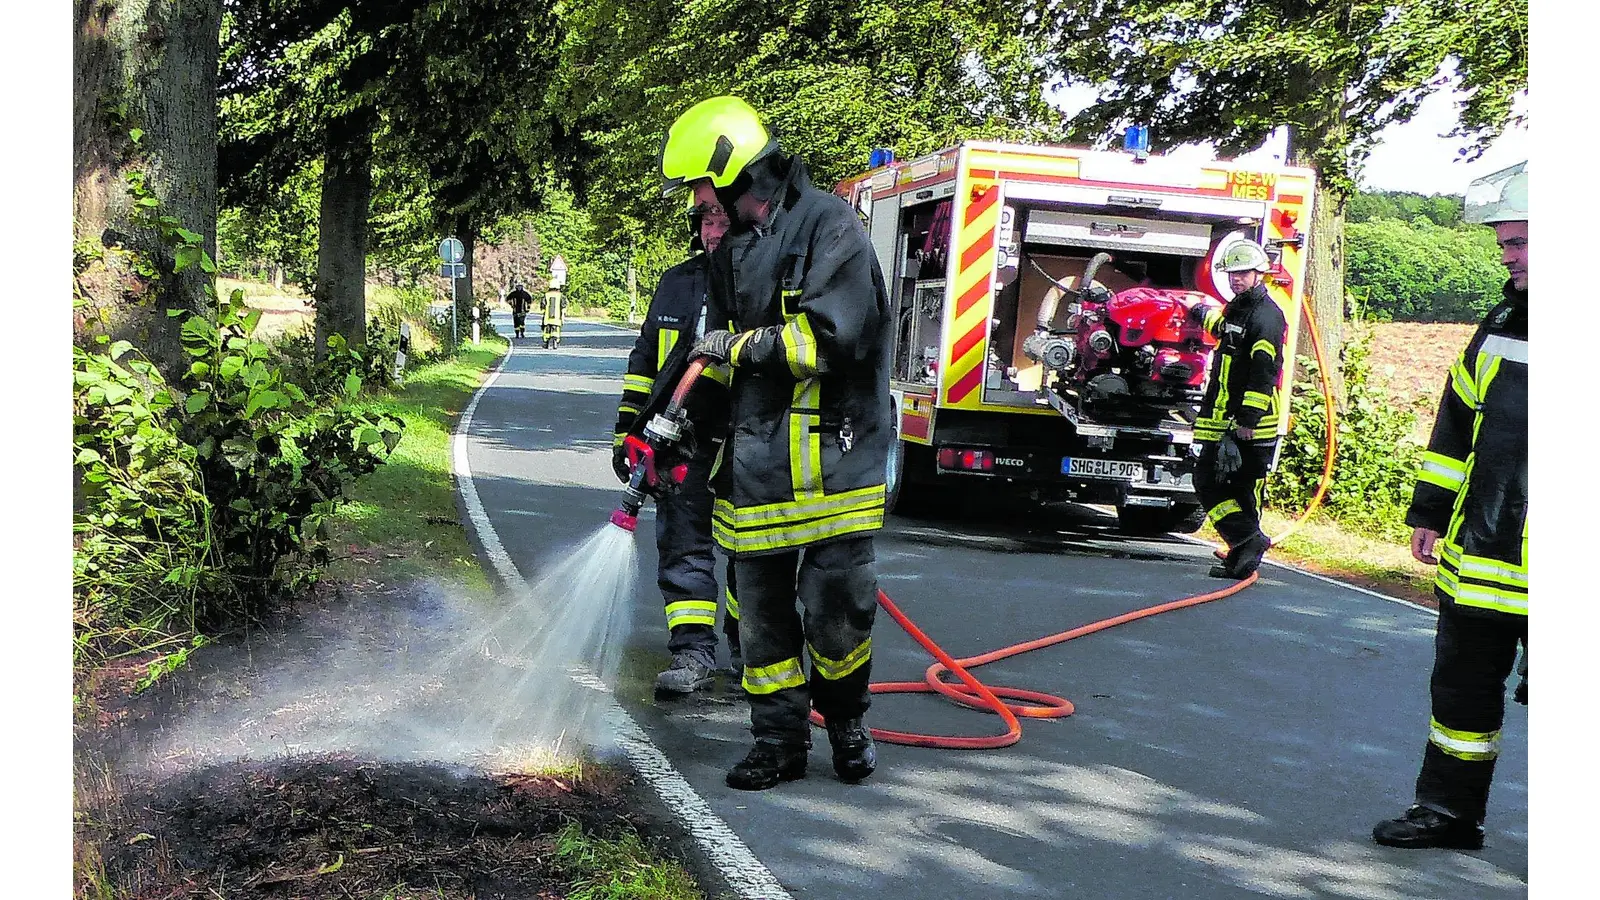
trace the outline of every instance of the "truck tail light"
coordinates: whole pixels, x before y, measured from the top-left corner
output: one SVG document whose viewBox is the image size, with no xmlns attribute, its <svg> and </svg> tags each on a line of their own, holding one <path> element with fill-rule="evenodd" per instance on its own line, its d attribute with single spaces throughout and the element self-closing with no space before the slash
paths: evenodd
<svg viewBox="0 0 1600 900">
<path fill-rule="evenodd" d="M 937 461 L 940 468 L 949 470 L 983 472 L 992 472 L 994 468 L 994 455 L 992 451 L 979 449 L 945 447 L 938 450 Z"/>
</svg>

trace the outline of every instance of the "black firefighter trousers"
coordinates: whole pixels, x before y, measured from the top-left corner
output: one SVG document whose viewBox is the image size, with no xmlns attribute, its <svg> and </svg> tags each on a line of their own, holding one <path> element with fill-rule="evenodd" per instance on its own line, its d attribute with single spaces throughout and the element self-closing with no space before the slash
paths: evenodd
<svg viewBox="0 0 1600 900">
<path fill-rule="evenodd" d="M 1204 442 L 1193 475 L 1193 481 L 1197 496 L 1214 527 L 1231 549 L 1259 533 L 1261 493 L 1277 444 L 1276 439 L 1264 441 L 1237 441 L 1244 465 L 1225 480 L 1218 480 L 1214 473 L 1217 444 L 1210 441 Z"/>
<path fill-rule="evenodd" d="M 1416 791 L 1416 804 L 1478 824 L 1483 822 L 1498 751 L 1505 707 L 1506 682 L 1514 667 L 1519 642 L 1526 646 L 1528 635 L 1527 616 L 1456 605 L 1450 597 L 1439 595 L 1440 609 L 1435 642 L 1436 656 L 1430 683 L 1432 719 Z"/>
<path fill-rule="evenodd" d="M 708 667 L 715 668 L 717 640 L 715 630 L 718 596 L 712 528 L 713 497 L 706 482 L 714 454 L 701 453 L 691 460 L 685 481 L 678 490 L 666 495 L 657 501 L 656 536 L 658 555 L 658 587 L 662 593 L 669 630 L 668 651 L 674 655 L 683 652 L 697 656 Z M 727 604 L 723 627 L 731 650 L 739 647 L 739 609 L 732 562 L 727 566 Z"/>
<path fill-rule="evenodd" d="M 841 721 L 863 716 L 870 704 L 871 634 L 877 607 L 877 588 L 873 537 L 845 538 L 796 550 L 734 559 L 742 616 L 740 623 L 745 663 L 744 684 L 751 710 L 751 732 L 757 743 L 806 744 L 809 740 L 808 714 L 813 704 L 827 721 Z M 803 649 L 811 659 L 809 680 L 802 671 L 801 661 Z"/>
</svg>

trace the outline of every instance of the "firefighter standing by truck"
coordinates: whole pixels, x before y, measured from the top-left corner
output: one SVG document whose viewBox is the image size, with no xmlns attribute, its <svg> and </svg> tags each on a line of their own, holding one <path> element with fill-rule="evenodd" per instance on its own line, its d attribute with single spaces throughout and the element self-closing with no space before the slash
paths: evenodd
<svg viewBox="0 0 1600 900">
<path fill-rule="evenodd" d="M 717 588 L 712 531 L 712 497 L 706 480 L 721 442 L 701 441 L 680 488 L 657 499 L 658 584 L 664 599 L 669 638 L 670 666 L 658 675 L 655 685 L 657 696 L 684 696 L 711 683 L 716 667 L 716 636 Z M 625 484 L 631 469 L 622 443 L 648 402 L 664 366 L 680 342 L 687 348 L 704 332 L 707 274 L 706 255 L 715 250 L 729 227 L 729 218 L 720 206 L 694 204 L 688 212 L 693 256 L 663 273 L 629 359 L 614 437 L 614 471 Z M 734 571 L 728 564 L 724 631 L 728 640 L 733 675 L 742 675 Z"/>
<path fill-rule="evenodd" d="M 1450 371 L 1406 519 L 1413 527 L 1412 556 L 1438 567 L 1434 583 L 1439 609 L 1431 684 L 1431 721 L 1413 804 L 1400 818 L 1380 822 L 1372 831 L 1376 843 L 1403 848 L 1441 847 L 1476 849 L 1483 845 L 1483 826 L 1504 716 L 1505 688 L 1521 642 L 1524 664 L 1515 699 L 1527 704 L 1526 661 L 1528 631 L 1528 211 L 1526 162 L 1478 180 L 1466 192 L 1466 221 L 1493 225 L 1509 276 L 1501 302 L 1490 310 Z"/>
<path fill-rule="evenodd" d="M 1244 579 L 1257 570 L 1271 540 L 1260 530 L 1261 491 L 1276 448 L 1279 416 L 1277 392 L 1287 325 L 1283 312 L 1268 294 L 1266 276 L 1272 265 L 1262 245 L 1247 239 L 1226 248 L 1216 268 L 1227 273 L 1233 297 L 1222 310 L 1192 307 L 1219 344 L 1213 356 L 1208 383 L 1193 434 L 1200 451 L 1193 477 L 1196 492 L 1207 515 L 1229 548 L 1221 564 L 1209 570 L 1213 577 Z"/>
<path fill-rule="evenodd" d="M 660 159 L 666 193 L 689 187 L 699 202 L 721 204 L 734 218 L 733 229 L 712 257 L 708 328 L 694 352 L 732 369 L 729 434 L 713 478 L 715 538 L 735 558 L 753 749 L 726 774 L 727 785 L 759 791 L 805 775 L 811 736 L 807 716 L 814 703 L 826 723 L 836 774 L 846 782 L 857 782 L 875 771 L 875 748 L 863 717 L 870 703 L 871 631 L 877 606 L 873 534 L 882 527 L 890 425 L 887 291 L 866 231 L 848 203 L 812 186 L 804 162 L 781 151 L 753 108 L 737 98 L 723 96 L 698 103 L 672 123 Z M 809 681 L 800 659 L 808 652 L 812 663 Z"/>
</svg>

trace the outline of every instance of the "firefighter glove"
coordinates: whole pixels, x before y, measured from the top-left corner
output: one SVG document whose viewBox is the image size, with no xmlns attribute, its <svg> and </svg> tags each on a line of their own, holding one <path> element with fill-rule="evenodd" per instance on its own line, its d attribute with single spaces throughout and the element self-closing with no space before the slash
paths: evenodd
<svg viewBox="0 0 1600 900">
<path fill-rule="evenodd" d="M 631 467 L 627 456 L 625 444 L 622 440 L 614 441 L 613 450 L 613 469 L 619 480 L 623 483 L 627 483 L 631 476 Z"/>
<path fill-rule="evenodd" d="M 1243 460 L 1241 451 L 1231 430 L 1224 433 L 1217 443 L 1217 448 L 1213 469 L 1215 477 L 1218 481 L 1226 481 L 1243 468 Z"/>
<path fill-rule="evenodd" d="M 735 334 L 726 330 L 717 330 L 706 333 L 693 348 L 693 355 L 704 357 L 717 364 L 737 364 L 736 360 L 732 358 L 733 347 L 737 339 Z"/>
</svg>

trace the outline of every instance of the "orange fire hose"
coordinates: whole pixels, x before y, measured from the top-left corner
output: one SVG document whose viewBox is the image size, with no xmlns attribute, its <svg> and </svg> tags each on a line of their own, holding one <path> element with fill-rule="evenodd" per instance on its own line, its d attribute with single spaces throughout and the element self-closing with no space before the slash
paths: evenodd
<svg viewBox="0 0 1600 900">
<path fill-rule="evenodd" d="M 987 686 L 970 673 L 970 669 L 1067 641 L 1139 619 L 1218 600 L 1237 593 L 1259 580 L 1255 572 L 1246 578 L 1220 590 L 1191 596 L 1118 615 L 1059 633 L 958 660 L 951 657 L 912 622 L 882 590 L 877 593 L 878 602 L 937 662 L 928 667 L 921 682 L 880 682 L 869 685 L 872 693 L 937 693 L 961 705 L 999 715 L 1007 728 L 1004 734 L 980 737 L 931 735 L 875 728 L 869 729 L 876 740 L 894 744 L 945 749 L 996 749 L 1016 744 L 1023 734 L 1019 718 L 1063 718 L 1076 711 L 1071 701 L 1048 694 L 1017 688 Z M 1281 543 L 1305 521 L 1321 503 L 1331 480 L 1336 451 L 1335 426 L 1330 381 L 1314 317 L 1308 305 L 1303 305 L 1322 382 L 1327 437 L 1325 461 L 1321 481 L 1306 509 L 1273 544 Z M 814 709 L 809 716 L 813 724 L 820 726 L 825 722 Z M 1040 704 L 1032 706 L 1006 704 L 1002 698 Z M 945 682 L 941 676 L 952 671 L 961 683 Z"/>
</svg>

